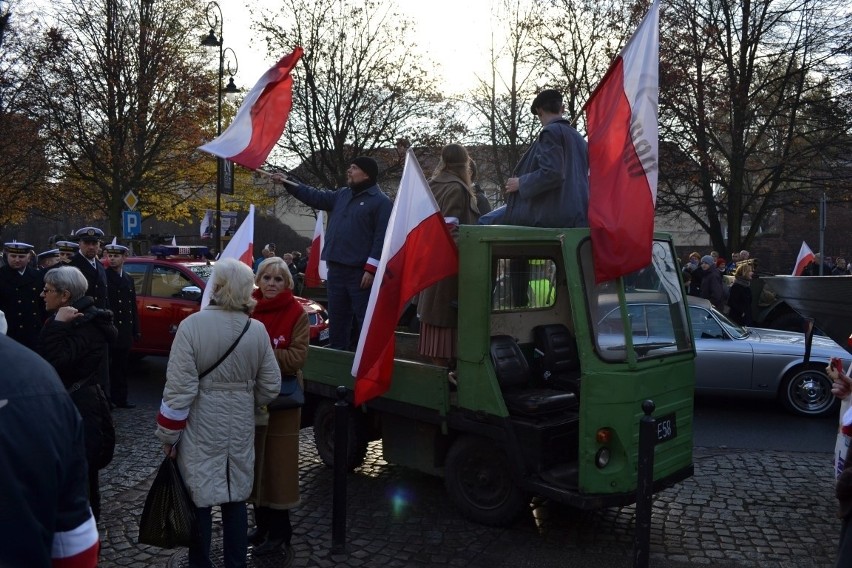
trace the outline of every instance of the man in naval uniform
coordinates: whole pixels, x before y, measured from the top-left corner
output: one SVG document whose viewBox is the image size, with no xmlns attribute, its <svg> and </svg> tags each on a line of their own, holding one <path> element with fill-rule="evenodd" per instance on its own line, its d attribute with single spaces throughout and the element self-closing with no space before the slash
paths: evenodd
<svg viewBox="0 0 852 568">
<path fill-rule="evenodd" d="M 97 256 L 104 234 L 101 229 L 93 227 L 85 227 L 78 230 L 73 234 L 79 243 L 79 251 L 71 258 L 70 265 L 78 268 L 88 280 L 88 288 L 85 294 L 93 298 L 96 307 L 109 310 L 107 278 L 105 269 Z"/>
<path fill-rule="evenodd" d="M 62 240 L 64 241 L 56 241 L 55 244 L 59 252 L 59 258 L 61 263 L 65 264 L 70 263 L 71 259 L 76 255 L 79 250 L 79 246 L 76 242 Z"/>
<path fill-rule="evenodd" d="M 7 336 L 32 349 L 36 347 L 39 333 L 44 323 L 46 316 L 44 302 L 40 295 L 43 288 L 42 274 L 37 270 L 29 266 L 33 251 L 33 246 L 25 243 L 13 241 L 4 244 L 4 255 L 6 263 L 0 269 L 0 311 L 4 312 L 8 327 Z"/>
<path fill-rule="evenodd" d="M 118 330 L 118 337 L 110 350 L 110 399 L 117 408 L 134 408 L 136 405 L 128 401 L 127 383 L 128 361 L 133 340 L 140 338 L 139 320 L 137 311 L 134 279 L 122 269 L 129 250 L 126 246 L 113 243 L 103 247 L 109 260 L 109 267 L 106 271 L 107 276 L 109 304 L 113 314 L 113 322 Z"/>
</svg>

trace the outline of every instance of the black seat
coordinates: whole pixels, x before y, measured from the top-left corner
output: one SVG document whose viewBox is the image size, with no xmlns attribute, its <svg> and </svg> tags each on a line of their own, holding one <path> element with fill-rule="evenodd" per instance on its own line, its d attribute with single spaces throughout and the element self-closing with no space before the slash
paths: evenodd
<svg viewBox="0 0 852 568">
<path fill-rule="evenodd" d="M 537 417 L 575 408 L 578 403 L 575 393 L 546 388 L 537 388 L 532 386 L 530 369 L 528 363 L 515 339 L 505 334 L 491 337 L 491 356 L 504 399 L 510 414 Z"/>
<path fill-rule="evenodd" d="M 561 390 L 569 390 L 579 395 L 580 361 L 575 338 L 564 324 L 549 324 L 533 327 L 533 335 L 535 351 L 534 367 L 536 376 L 540 378 L 548 385 Z"/>
</svg>

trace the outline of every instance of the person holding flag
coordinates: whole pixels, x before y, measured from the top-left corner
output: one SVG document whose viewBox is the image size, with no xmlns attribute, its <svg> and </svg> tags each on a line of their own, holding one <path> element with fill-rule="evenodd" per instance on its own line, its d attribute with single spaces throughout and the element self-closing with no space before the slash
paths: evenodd
<svg viewBox="0 0 852 568">
<path fill-rule="evenodd" d="M 377 185 L 378 165 L 374 159 L 364 156 L 354 158 L 346 172 L 348 186 L 335 190 L 324 190 L 289 182 L 285 174 L 277 173 L 272 176 L 273 182 L 284 183 L 287 191 L 306 205 L 329 213 L 328 224 L 321 259 L 327 262 L 328 270 L 327 288 L 328 296 L 330 348 L 353 351 L 363 325 L 374 277 L 378 266 L 392 205 L 390 200 Z"/>
</svg>

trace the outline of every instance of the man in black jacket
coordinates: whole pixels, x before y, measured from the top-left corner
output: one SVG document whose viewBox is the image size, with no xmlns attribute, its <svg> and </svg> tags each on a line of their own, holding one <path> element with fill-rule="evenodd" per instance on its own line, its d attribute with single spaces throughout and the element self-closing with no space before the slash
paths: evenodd
<svg viewBox="0 0 852 568">
<path fill-rule="evenodd" d="M 42 273 L 28 265 L 32 255 L 33 245 L 14 241 L 4 243 L 4 254 L 6 263 L 0 269 L 0 311 L 4 311 L 7 322 L 9 337 L 30 348 L 35 349 L 40 331 L 46 317 L 44 303 L 40 295 L 43 287 Z"/>
<path fill-rule="evenodd" d="M 107 276 L 109 305 L 113 313 L 113 322 L 118 331 L 118 338 L 110 349 L 110 398 L 113 405 L 118 408 L 135 408 L 136 405 L 128 401 L 127 381 L 128 361 L 133 341 L 140 337 L 139 320 L 137 311 L 135 285 L 132 277 L 122 270 L 129 250 L 126 246 L 113 243 L 103 247 L 109 260 L 109 267 L 106 271 Z"/>
<path fill-rule="evenodd" d="M 0 509 L 0 566 L 38 566 L 63 565 L 93 568 L 97 565 L 99 544 L 97 527 L 87 497 L 87 468 L 83 426 L 80 416 L 55 371 L 49 364 L 30 350 L 0 334 L 0 358 L 5 364 L 0 377 L 0 484 L 4 489 L 3 505 Z"/>
<path fill-rule="evenodd" d="M 109 309 L 107 278 L 105 269 L 97 257 L 104 234 L 101 229 L 93 227 L 85 227 L 78 230 L 73 234 L 79 243 L 79 251 L 71 258 L 70 265 L 79 269 L 86 278 L 89 285 L 85 295 L 92 297 L 96 307 L 103 309 Z"/>
</svg>

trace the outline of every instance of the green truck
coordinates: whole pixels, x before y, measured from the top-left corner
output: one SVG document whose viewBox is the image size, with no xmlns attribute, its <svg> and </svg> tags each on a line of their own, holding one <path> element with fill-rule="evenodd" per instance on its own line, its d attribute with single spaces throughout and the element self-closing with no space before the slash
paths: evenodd
<svg viewBox="0 0 852 568">
<path fill-rule="evenodd" d="M 643 400 L 654 400 L 657 425 L 653 487 L 657 491 L 692 475 L 694 348 L 679 267 L 669 236 L 655 234 L 652 263 L 644 269 L 613 281 L 595 284 L 589 229 L 552 229 L 506 226 L 462 226 L 458 234 L 459 270 L 457 381 L 451 381 L 446 368 L 434 366 L 417 354 L 417 335 L 398 332 L 390 392 L 359 407 L 349 407 L 347 469 L 356 469 L 364 460 L 369 442 L 381 439 L 384 460 L 444 478 L 448 495 L 466 517 L 487 525 L 506 525 L 528 510 L 531 496 L 540 496 L 583 509 L 627 505 L 636 499 L 639 427 Z M 338 385 L 347 387 L 351 403 L 353 353 L 312 346 L 304 370 L 306 398 L 302 424 L 313 427 L 319 457 L 330 466 L 334 459 L 334 410 Z"/>
</svg>

